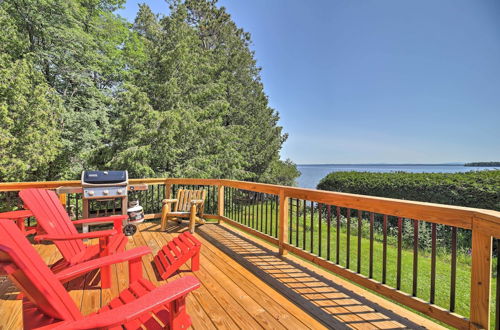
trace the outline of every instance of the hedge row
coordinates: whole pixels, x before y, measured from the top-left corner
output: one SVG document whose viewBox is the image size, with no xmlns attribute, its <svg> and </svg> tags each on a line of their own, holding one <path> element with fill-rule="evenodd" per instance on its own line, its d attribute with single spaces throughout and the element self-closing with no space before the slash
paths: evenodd
<svg viewBox="0 0 500 330">
<path fill-rule="evenodd" d="M 500 211 L 500 170 L 493 170 L 489 171 L 475 171 L 463 173 L 416 173 L 398 172 L 390 173 L 352 172 L 332 172 L 322 179 L 316 188 L 318 189 L 383 197 L 438 203 L 489 209 Z"/>
</svg>

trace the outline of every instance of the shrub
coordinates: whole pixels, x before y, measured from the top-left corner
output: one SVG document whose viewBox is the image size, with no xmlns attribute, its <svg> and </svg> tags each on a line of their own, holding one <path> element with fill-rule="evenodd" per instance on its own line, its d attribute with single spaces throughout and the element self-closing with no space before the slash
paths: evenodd
<svg viewBox="0 0 500 330">
<path fill-rule="evenodd" d="M 489 171 L 475 171 L 463 173 L 408 173 L 404 172 L 386 173 L 356 172 L 334 172 L 329 174 L 318 183 L 317 189 L 376 196 L 419 201 L 479 208 L 500 210 L 500 170 L 493 170 Z"/>
</svg>

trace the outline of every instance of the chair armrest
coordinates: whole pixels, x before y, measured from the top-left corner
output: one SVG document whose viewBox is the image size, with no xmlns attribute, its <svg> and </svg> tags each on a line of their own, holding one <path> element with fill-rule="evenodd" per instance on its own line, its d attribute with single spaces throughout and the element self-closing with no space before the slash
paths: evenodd
<svg viewBox="0 0 500 330">
<path fill-rule="evenodd" d="M 32 212 L 29 210 L 15 210 L 17 211 L 12 211 L 0 213 L 0 218 L 5 219 L 9 219 L 14 220 L 22 218 L 27 218 L 33 216 Z"/>
<path fill-rule="evenodd" d="M 162 204 L 172 203 L 176 203 L 179 201 L 176 199 L 164 199 L 163 201 L 162 199 Z"/>
<path fill-rule="evenodd" d="M 203 204 L 204 202 L 204 200 L 191 200 L 191 204 Z"/>
<path fill-rule="evenodd" d="M 131 302 L 116 308 L 101 313 L 88 316 L 81 320 L 65 322 L 53 329 L 91 329 L 118 326 L 134 320 L 148 312 L 153 310 L 159 306 L 169 303 L 186 295 L 200 286 L 198 279 L 192 276 L 187 276 L 157 288 L 141 297 Z"/>
<path fill-rule="evenodd" d="M 80 233 L 71 235 L 55 235 L 47 234 L 35 236 L 34 239 L 37 241 L 42 241 L 44 240 L 53 241 L 76 240 L 94 238 L 108 237 L 117 234 L 117 230 L 113 229 L 108 230 L 84 233 Z"/>
<path fill-rule="evenodd" d="M 127 251 L 96 259 L 91 260 L 65 269 L 55 274 L 58 279 L 59 280 L 64 283 L 83 274 L 87 273 L 95 269 L 114 264 L 132 260 L 137 259 L 152 252 L 150 248 L 145 246 L 135 248 Z"/>
</svg>

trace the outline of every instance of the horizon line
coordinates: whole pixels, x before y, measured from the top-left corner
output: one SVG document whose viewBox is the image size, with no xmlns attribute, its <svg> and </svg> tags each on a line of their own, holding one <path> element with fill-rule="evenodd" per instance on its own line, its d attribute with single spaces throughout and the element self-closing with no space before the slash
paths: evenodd
<svg viewBox="0 0 500 330">
<path fill-rule="evenodd" d="M 438 165 L 449 166 L 458 166 L 463 165 L 468 163 L 465 162 L 450 162 L 446 163 L 306 163 L 300 164 L 298 163 L 295 165 L 300 166 L 313 166 L 334 165 L 387 165 L 400 166 L 411 165 L 432 166 Z"/>
</svg>

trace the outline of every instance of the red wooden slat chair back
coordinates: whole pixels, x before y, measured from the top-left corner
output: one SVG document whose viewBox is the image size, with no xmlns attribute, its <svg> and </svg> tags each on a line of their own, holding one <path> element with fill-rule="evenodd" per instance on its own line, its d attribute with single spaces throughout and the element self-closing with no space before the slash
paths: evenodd
<svg viewBox="0 0 500 330">
<path fill-rule="evenodd" d="M 86 219 L 72 221 L 61 203 L 56 193 L 50 190 L 40 189 L 28 189 L 20 191 L 19 195 L 23 202 L 25 207 L 29 209 L 37 221 L 39 226 L 45 233 L 38 233 L 34 240 L 44 240 L 53 241 L 61 253 L 63 258 L 55 263 L 51 267 L 54 272 L 58 272 L 70 266 L 76 265 L 94 259 L 124 251 L 128 240 L 122 231 L 122 227 L 123 221 L 129 216 L 123 215 Z M 95 231 L 88 233 L 78 233 L 74 224 L 99 223 L 114 223 L 114 230 L 107 230 Z M 111 279 L 110 266 L 103 266 L 100 273 L 101 277 L 101 288 L 109 288 L 111 284 Z M 99 244 L 89 245 L 82 243 L 85 238 L 99 238 Z"/>
<path fill-rule="evenodd" d="M 47 234 L 66 235 L 74 235 L 78 233 L 68 214 L 62 205 L 56 193 L 52 191 L 43 189 L 28 189 L 20 191 L 19 195 L 23 201 L 24 205 L 31 210 L 36 219 L 39 224 Z M 76 255 L 83 253 L 85 246 L 82 240 L 62 240 L 54 242 L 65 260 L 70 261 Z"/>
<path fill-rule="evenodd" d="M 77 320 L 83 317 L 65 289 L 46 265 L 28 241 L 13 222 L 4 220 L 0 220 L 0 231 L 2 239 L 0 241 L 0 273 L 8 274 L 10 278 L 34 305 L 32 309 L 38 309 L 50 319 L 46 320 L 51 322 L 50 317 L 59 320 Z"/>
</svg>

